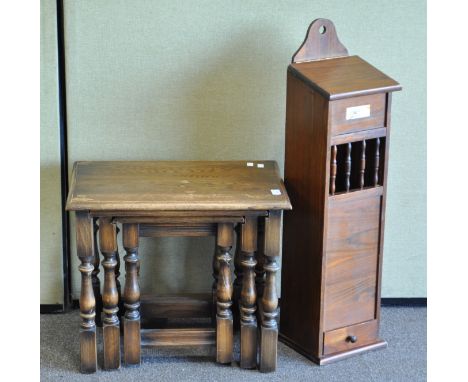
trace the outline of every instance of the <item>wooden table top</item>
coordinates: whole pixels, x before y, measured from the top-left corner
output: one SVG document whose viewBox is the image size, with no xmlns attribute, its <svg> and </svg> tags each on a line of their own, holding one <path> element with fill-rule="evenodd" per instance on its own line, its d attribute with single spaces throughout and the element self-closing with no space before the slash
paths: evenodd
<svg viewBox="0 0 468 382">
<path fill-rule="evenodd" d="M 291 209 L 291 205 L 284 185 L 279 175 L 277 163 L 273 161 L 101 161 L 83 162 L 74 163 L 71 184 L 66 206 L 66 210 L 121 211 L 179 211 L 184 210 L 197 211 L 220 210 L 266 210 Z"/>
</svg>

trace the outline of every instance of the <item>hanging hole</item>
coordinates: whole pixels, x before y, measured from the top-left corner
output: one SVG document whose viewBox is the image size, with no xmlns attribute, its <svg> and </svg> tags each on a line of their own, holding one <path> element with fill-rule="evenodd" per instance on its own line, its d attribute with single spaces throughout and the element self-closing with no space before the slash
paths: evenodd
<svg viewBox="0 0 468 382">
<path fill-rule="evenodd" d="M 326 30 L 326 27 L 322 25 L 319 29 L 319 33 L 321 34 L 325 34 Z"/>
</svg>

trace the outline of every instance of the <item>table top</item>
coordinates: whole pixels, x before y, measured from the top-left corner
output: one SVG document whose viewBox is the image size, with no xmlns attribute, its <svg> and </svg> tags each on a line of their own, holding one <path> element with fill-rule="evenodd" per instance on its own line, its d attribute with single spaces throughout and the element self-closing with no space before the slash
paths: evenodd
<svg viewBox="0 0 468 382">
<path fill-rule="evenodd" d="M 66 206 L 66 210 L 119 211 L 187 211 L 230 210 L 274 210 L 291 209 L 291 205 L 284 185 L 279 175 L 277 163 L 273 161 L 106 161 L 83 161 L 74 163 L 71 184 Z"/>
</svg>

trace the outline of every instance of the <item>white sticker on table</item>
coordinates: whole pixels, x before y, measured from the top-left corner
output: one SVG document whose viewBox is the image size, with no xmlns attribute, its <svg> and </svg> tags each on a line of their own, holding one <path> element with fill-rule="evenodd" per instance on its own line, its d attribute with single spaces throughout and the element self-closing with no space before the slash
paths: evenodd
<svg viewBox="0 0 468 382">
<path fill-rule="evenodd" d="M 279 189 L 271 189 L 271 194 L 275 196 L 277 196 L 281 195 L 281 190 Z"/>
<path fill-rule="evenodd" d="M 247 167 L 253 167 L 254 165 L 254 163 L 252 162 L 247 162 Z"/>
<path fill-rule="evenodd" d="M 264 168 L 264 164 L 262 163 L 260 163 L 256 165 L 258 166 L 256 167 L 260 168 Z"/>
</svg>

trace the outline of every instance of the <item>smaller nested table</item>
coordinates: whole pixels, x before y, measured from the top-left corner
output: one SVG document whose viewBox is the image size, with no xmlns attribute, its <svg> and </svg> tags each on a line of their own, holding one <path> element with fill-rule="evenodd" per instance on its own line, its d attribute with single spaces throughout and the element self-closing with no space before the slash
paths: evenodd
<svg viewBox="0 0 468 382">
<path fill-rule="evenodd" d="M 241 350 L 240 367 L 245 368 L 257 367 L 257 319 L 260 323 L 259 369 L 264 372 L 276 370 L 278 301 L 275 278 L 279 266 L 277 260 L 280 255 L 281 213 L 291 205 L 275 162 L 207 161 L 129 161 L 111 162 L 75 162 L 66 210 L 76 211 L 76 237 L 81 276 L 80 315 L 82 319 L 80 333 L 81 369 L 83 373 L 93 373 L 97 369 L 96 324 L 103 310 L 104 369 L 116 369 L 120 367 L 120 315 L 123 309 L 124 358 L 125 364 L 140 364 L 140 345 L 195 345 L 211 343 L 216 344 L 216 360 L 220 363 L 232 362 L 233 338 L 233 317 L 231 306 L 238 309 L 239 324 L 241 333 Z M 141 329 L 138 242 L 140 236 L 203 236 L 216 235 L 216 248 L 213 263 L 213 299 L 215 329 Z M 117 223 L 122 224 L 126 274 L 122 306 L 117 278 L 119 270 L 117 242 Z M 99 246 L 104 258 L 104 286 L 101 298 L 99 283 L 99 257 L 97 256 L 96 223 L 99 227 Z M 234 242 L 234 229 L 237 233 L 235 271 L 236 279 L 233 285 L 230 267 L 232 256 L 230 252 Z"/>
</svg>

